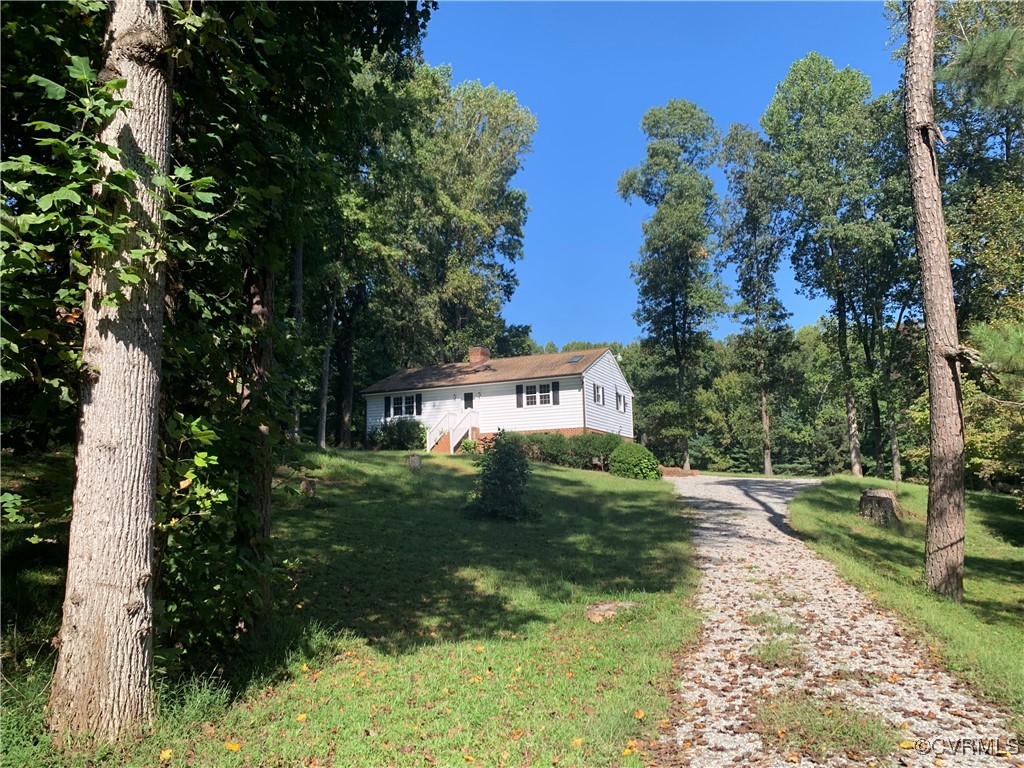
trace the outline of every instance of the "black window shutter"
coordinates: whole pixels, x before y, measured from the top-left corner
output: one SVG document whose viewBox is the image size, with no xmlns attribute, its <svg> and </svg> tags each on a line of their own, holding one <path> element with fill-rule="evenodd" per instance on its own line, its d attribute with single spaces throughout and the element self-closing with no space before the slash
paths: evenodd
<svg viewBox="0 0 1024 768">
<path fill-rule="evenodd" d="M 415 413 L 417 416 L 422 415 L 422 394 L 417 393 L 415 396 Z"/>
<path fill-rule="evenodd" d="M 516 408 L 523 408 L 523 397 L 524 389 L 523 385 L 516 385 Z"/>
<path fill-rule="evenodd" d="M 387 418 L 391 416 L 391 397 L 387 395 L 384 399 L 384 417 Z"/>
<path fill-rule="evenodd" d="M 559 405 L 559 381 L 555 381 L 551 383 L 551 387 L 552 405 Z"/>
</svg>

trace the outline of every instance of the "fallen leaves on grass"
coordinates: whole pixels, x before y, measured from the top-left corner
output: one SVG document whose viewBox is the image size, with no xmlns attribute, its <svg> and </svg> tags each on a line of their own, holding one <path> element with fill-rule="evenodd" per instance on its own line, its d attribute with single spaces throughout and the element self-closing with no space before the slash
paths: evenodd
<svg viewBox="0 0 1024 768">
<path fill-rule="evenodd" d="M 166 761 L 170 760 L 173 755 L 173 750 L 168 748 L 160 751 L 159 758 L 162 761 Z"/>
<path fill-rule="evenodd" d="M 236 752 L 240 750 L 242 746 L 241 742 L 224 741 L 224 746 L 228 751 Z"/>
</svg>

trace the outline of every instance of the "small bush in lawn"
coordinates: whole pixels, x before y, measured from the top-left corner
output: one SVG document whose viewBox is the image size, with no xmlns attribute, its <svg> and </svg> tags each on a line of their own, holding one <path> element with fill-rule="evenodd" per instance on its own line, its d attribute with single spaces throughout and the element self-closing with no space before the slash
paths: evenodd
<svg viewBox="0 0 1024 768">
<path fill-rule="evenodd" d="M 426 428 L 422 423 L 414 419 L 392 419 L 384 422 L 372 431 L 368 438 L 369 445 L 376 450 L 424 450 L 426 445 Z"/>
<path fill-rule="evenodd" d="M 618 476 L 641 479 L 660 479 L 662 474 L 655 456 L 645 447 L 639 444 L 623 442 L 612 453 L 609 459 L 610 472 Z"/>
<path fill-rule="evenodd" d="M 531 472 L 521 436 L 499 431 L 475 462 L 480 471 L 473 508 L 485 516 L 514 521 L 537 517 L 527 506 L 525 500 L 525 490 Z"/>
<path fill-rule="evenodd" d="M 461 442 L 460 447 L 461 452 L 465 454 L 474 454 L 478 452 L 478 446 L 479 444 L 477 440 L 470 439 L 466 438 Z"/>
</svg>

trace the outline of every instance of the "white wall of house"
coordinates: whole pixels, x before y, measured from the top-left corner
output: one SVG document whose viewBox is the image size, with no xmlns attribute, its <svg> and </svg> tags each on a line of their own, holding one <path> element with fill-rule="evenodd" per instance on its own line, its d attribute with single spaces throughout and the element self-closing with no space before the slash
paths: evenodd
<svg viewBox="0 0 1024 768">
<path fill-rule="evenodd" d="M 610 351 L 605 353 L 586 370 L 583 375 L 586 416 L 586 428 L 616 434 L 628 438 L 633 438 L 633 393 L 625 379 L 618 364 Z M 597 403 L 594 394 L 595 385 L 601 388 Z"/>
<path fill-rule="evenodd" d="M 461 388 L 443 388 L 426 390 L 381 394 L 366 395 L 367 409 L 367 431 L 371 431 L 384 420 L 385 404 L 385 397 L 391 398 L 391 416 L 396 417 L 395 403 L 398 398 L 402 398 L 403 407 L 402 416 L 406 416 L 405 398 L 411 397 L 415 403 L 415 394 L 420 394 L 422 398 L 421 415 L 415 415 L 415 409 L 410 416 L 422 422 L 428 429 L 438 422 L 448 412 L 461 412 L 464 408 Z"/>
<path fill-rule="evenodd" d="M 577 375 L 570 377 L 543 379 L 478 385 L 481 433 L 492 433 L 502 429 L 509 431 L 539 431 L 578 428 L 583 427 L 582 392 L 581 378 Z M 550 387 L 553 382 L 558 382 L 559 403 L 543 402 L 542 384 Z M 522 407 L 518 406 L 517 386 L 524 386 Z M 530 387 L 536 387 L 537 391 L 531 393 Z M 548 391 L 548 400 L 552 399 Z"/>
</svg>

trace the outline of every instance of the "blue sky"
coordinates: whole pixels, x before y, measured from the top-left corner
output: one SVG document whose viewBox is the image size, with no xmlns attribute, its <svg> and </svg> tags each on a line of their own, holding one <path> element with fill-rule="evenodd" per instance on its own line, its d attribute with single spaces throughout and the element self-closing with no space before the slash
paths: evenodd
<svg viewBox="0 0 1024 768">
<path fill-rule="evenodd" d="M 869 75 L 875 95 L 896 87 L 902 66 L 891 59 L 882 2 L 457 2 L 442 0 L 428 26 L 423 55 L 431 65 L 451 64 L 455 81 L 476 80 L 513 92 L 539 119 L 533 149 L 514 185 L 527 191 L 531 211 L 526 229 L 524 258 L 515 267 L 521 284 L 504 313 L 510 323 L 531 324 L 535 341 L 562 345 L 573 340 L 628 343 L 641 334 L 634 320 L 637 293 L 629 271 L 642 241 L 641 224 L 649 213 L 641 204 L 626 205 L 615 192 L 620 173 L 642 161 L 645 141 L 638 125 L 645 110 L 673 99 L 689 99 L 709 112 L 723 131 L 736 121 L 755 125 L 793 62 L 816 50 L 842 67 L 850 66 Z M 828 307 L 799 294 L 789 266 L 779 277 L 781 295 L 797 326 L 814 322 Z M 714 334 L 719 338 L 736 329 L 728 318 L 723 318 Z"/>
</svg>

